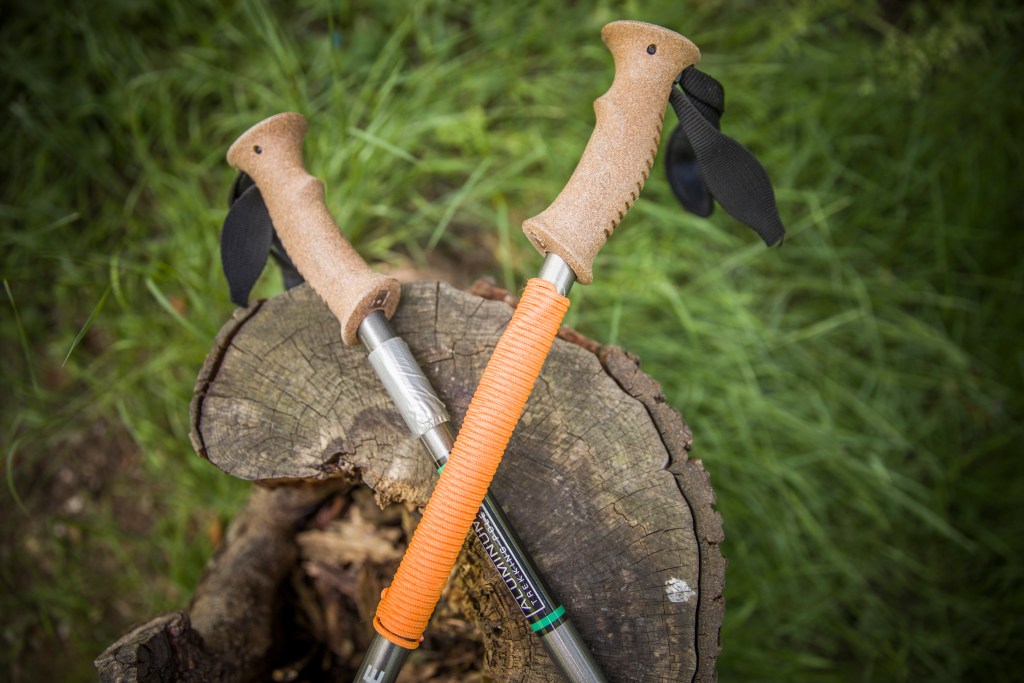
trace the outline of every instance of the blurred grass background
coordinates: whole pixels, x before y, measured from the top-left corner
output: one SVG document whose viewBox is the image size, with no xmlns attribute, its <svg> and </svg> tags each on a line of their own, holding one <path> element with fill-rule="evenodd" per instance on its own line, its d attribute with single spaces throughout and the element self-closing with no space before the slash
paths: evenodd
<svg viewBox="0 0 1024 683">
<path fill-rule="evenodd" d="M 722 681 L 1018 680 L 1014 661 L 1022 652 L 1024 519 L 1021 465 L 1024 296 L 1022 14 L 1016 3 L 866 2 L 522 2 L 184 3 L 116 0 L 103 3 L 9 2 L 0 32 L 3 103 L 0 230 L 3 472 L 0 591 L 2 677 L 14 681 L 95 679 L 90 660 L 132 623 L 185 605 L 224 524 L 247 496 L 248 484 L 231 480 L 194 456 L 188 442 L 188 405 L 195 376 L 231 306 L 219 266 L 218 234 L 233 173 L 222 159 L 230 142 L 251 124 L 277 111 L 298 110 L 310 119 L 306 164 L 328 184 L 328 206 L 366 259 L 395 266 L 444 266 L 465 276 L 490 274 L 514 290 L 540 265 L 518 224 L 550 203 L 571 172 L 593 127 L 592 101 L 610 85 L 613 67 L 598 30 L 616 17 L 652 21 L 685 33 L 703 49 L 702 67 L 727 87 L 724 130 L 756 152 L 772 176 L 789 234 L 783 249 L 770 251 L 720 210 L 710 221 L 687 216 L 675 204 L 659 167 L 630 216 L 597 259 L 595 285 L 576 289 L 569 324 L 598 340 L 635 351 L 694 429 L 696 452 L 712 475 L 726 529 L 727 607 L 719 669 Z M 276 273 L 263 278 L 257 293 L 268 297 L 281 289 Z"/>
</svg>

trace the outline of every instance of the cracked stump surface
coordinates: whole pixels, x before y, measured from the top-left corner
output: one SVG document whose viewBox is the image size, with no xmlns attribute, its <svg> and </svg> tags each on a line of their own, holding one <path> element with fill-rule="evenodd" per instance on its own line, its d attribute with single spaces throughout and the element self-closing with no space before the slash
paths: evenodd
<svg viewBox="0 0 1024 683">
<path fill-rule="evenodd" d="M 601 347 L 565 329 L 552 350 L 491 487 L 557 597 L 564 604 L 611 681 L 714 681 L 723 606 L 724 561 L 718 550 L 722 532 L 711 486 L 700 462 L 687 457 L 692 435 L 677 411 L 666 404 L 657 383 L 640 371 L 637 360 L 616 347 Z M 336 318 L 306 285 L 238 312 L 222 330 L 198 380 L 192 413 L 195 450 L 229 475 L 259 482 L 344 478 L 370 486 L 381 505 L 398 501 L 425 506 L 437 474 L 423 446 L 411 437 L 369 365 L 363 348 L 343 345 Z M 438 281 L 403 285 L 401 304 L 392 321 L 447 406 L 457 430 L 488 357 L 512 315 L 514 301 L 504 291 L 484 285 L 467 294 Z M 470 537 L 447 598 L 482 634 L 485 650 L 482 674 L 496 681 L 554 681 L 558 677 L 541 644 L 533 637 L 475 537 Z"/>
</svg>

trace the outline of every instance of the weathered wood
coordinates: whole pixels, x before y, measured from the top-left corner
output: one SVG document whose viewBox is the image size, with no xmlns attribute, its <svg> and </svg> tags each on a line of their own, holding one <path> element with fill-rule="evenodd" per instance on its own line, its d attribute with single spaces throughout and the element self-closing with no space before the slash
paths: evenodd
<svg viewBox="0 0 1024 683">
<path fill-rule="evenodd" d="M 612 681 L 714 680 L 725 566 L 717 547 L 723 535 L 710 484 L 700 462 L 687 458 L 692 436 L 678 413 L 666 403 L 656 383 L 640 371 L 636 360 L 615 347 L 600 347 L 569 332 L 555 344 L 491 488 Z M 198 452 L 229 474 L 251 480 L 325 479 L 336 475 L 358 479 L 374 490 L 381 504 L 399 500 L 425 505 L 436 474 L 422 446 L 410 436 L 367 363 L 363 349 L 342 345 L 336 320 L 308 288 L 302 287 L 238 313 L 225 327 L 199 378 L 193 409 L 193 442 Z M 403 286 L 402 303 L 393 321 L 448 407 L 458 427 L 489 354 L 511 316 L 512 307 L 432 282 Z M 525 624 L 476 540 L 468 544 L 446 598 L 480 627 L 486 647 L 485 674 L 498 681 L 552 681 L 558 678 L 543 648 Z"/>
<path fill-rule="evenodd" d="M 305 520 L 326 499 L 351 486 L 342 479 L 315 486 L 296 486 L 271 489 L 256 486 L 248 506 L 229 526 L 224 543 L 209 565 L 187 611 L 160 615 L 134 628 L 100 654 L 95 663 L 102 683 L 241 681 L 265 680 L 273 665 L 283 607 L 280 586 L 295 568 L 298 552 L 295 535 Z"/>
</svg>

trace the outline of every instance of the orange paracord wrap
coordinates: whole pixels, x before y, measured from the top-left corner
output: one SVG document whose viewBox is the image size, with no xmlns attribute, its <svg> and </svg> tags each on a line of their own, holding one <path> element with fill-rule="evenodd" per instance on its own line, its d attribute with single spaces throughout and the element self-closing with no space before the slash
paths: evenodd
<svg viewBox="0 0 1024 683">
<path fill-rule="evenodd" d="M 390 587 L 384 591 L 374 619 L 376 631 L 392 643 L 408 649 L 415 649 L 419 643 L 530 394 L 569 305 L 569 299 L 559 294 L 551 283 L 542 279 L 531 279 L 510 322 L 490 358 L 471 402 L 449 458 Z"/>
</svg>

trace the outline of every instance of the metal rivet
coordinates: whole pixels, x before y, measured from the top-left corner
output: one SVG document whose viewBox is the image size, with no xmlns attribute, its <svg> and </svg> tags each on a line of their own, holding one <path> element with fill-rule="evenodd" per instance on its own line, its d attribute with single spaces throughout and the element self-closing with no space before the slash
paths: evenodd
<svg viewBox="0 0 1024 683">
<path fill-rule="evenodd" d="M 650 44 L 647 48 L 647 53 L 650 55 L 654 55 L 656 52 L 657 48 L 655 44 Z"/>
</svg>

